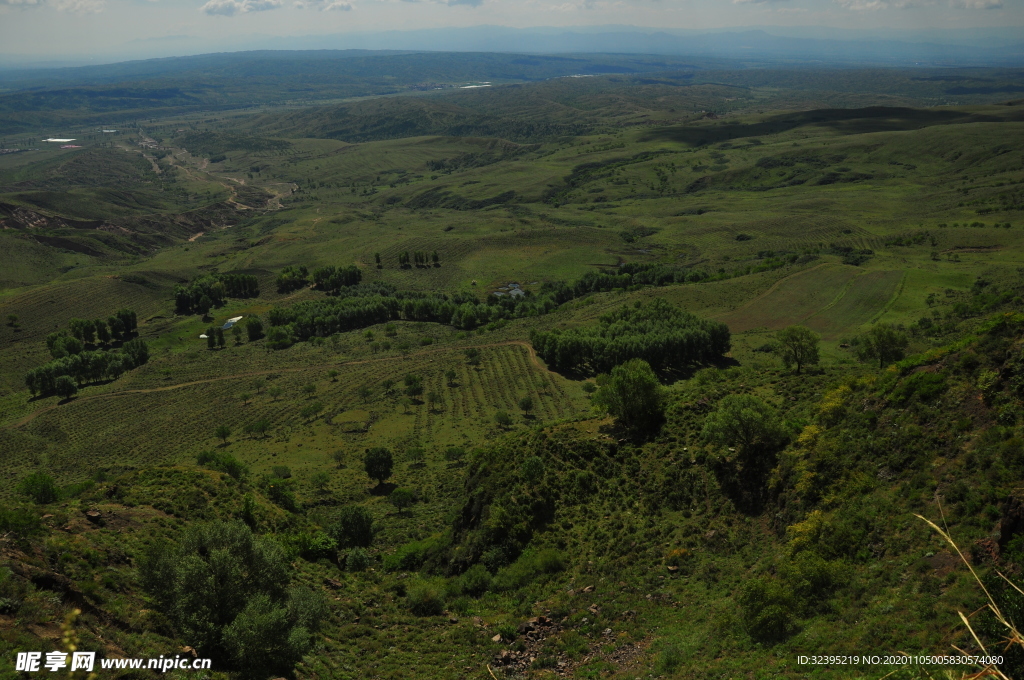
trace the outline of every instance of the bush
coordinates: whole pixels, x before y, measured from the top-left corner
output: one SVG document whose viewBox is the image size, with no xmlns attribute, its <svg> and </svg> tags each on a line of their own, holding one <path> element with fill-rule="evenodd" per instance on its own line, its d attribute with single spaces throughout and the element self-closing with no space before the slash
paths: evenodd
<svg viewBox="0 0 1024 680">
<path fill-rule="evenodd" d="M 566 565 L 563 557 L 554 549 L 546 549 L 539 552 L 528 551 L 522 555 L 512 564 L 500 570 L 493 580 L 492 589 L 498 592 L 516 590 L 527 585 L 542 575 L 557 573 L 565 569 Z"/>
<path fill-rule="evenodd" d="M 462 593 L 475 597 L 479 597 L 489 590 L 491 585 L 492 577 L 486 568 L 482 564 L 478 564 L 473 566 L 460 577 L 458 583 L 458 590 Z"/>
<path fill-rule="evenodd" d="M 321 559 L 333 559 L 336 555 L 337 543 L 333 538 L 323 531 L 303 532 L 293 537 L 293 543 L 299 555 L 306 560 L 313 561 Z"/>
<path fill-rule="evenodd" d="M 203 451 L 197 455 L 197 464 L 218 471 L 223 472 L 236 479 L 242 479 L 248 472 L 248 467 L 228 452 Z"/>
<path fill-rule="evenodd" d="M 434 616 L 442 614 L 444 609 L 443 595 L 441 589 L 432 583 L 422 581 L 412 585 L 407 591 L 407 606 L 412 613 L 418 616 Z"/>
<path fill-rule="evenodd" d="M 0 506 L 0 534 L 11 534 L 23 538 L 30 536 L 38 532 L 42 526 L 40 518 L 37 513 L 27 508 L 13 508 Z"/>
<path fill-rule="evenodd" d="M 754 640 L 771 643 L 779 641 L 789 636 L 796 629 L 792 613 L 795 605 L 793 592 L 778 579 L 762 577 L 749 580 L 742 587 L 738 600 L 743 613 L 743 622 L 748 633 Z"/>
<path fill-rule="evenodd" d="M 339 511 L 334 521 L 327 528 L 327 532 L 337 543 L 340 548 L 344 549 L 360 547 L 365 548 L 372 544 L 374 536 L 373 520 L 369 512 L 363 506 L 345 506 Z"/>
<path fill-rule="evenodd" d="M 224 652 L 236 668 L 251 676 L 287 673 L 309 646 L 309 633 L 326 611 L 309 596 L 287 588 L 290 568 L 285 554 L 276 543 L 265 537 L 257 536 L 242 522 L 213 522 L 194 525 L 185 530 L 175 548 L 165 543 L 152 543 L 138 561 L 139 575 L 143 587 L 154 599 L 158 608 L 169 617 L 183 641 L 205 654 Z"/>
<path fill-rule="evenodd" d="M 345 562 L 345 567 L 347 571 L 354 572 L 361 572 L 368 568 L 373 561 L 367 552 L 361 548 L 355 548 L 348 553 Z"/>
<path fill-rule="evenodd" d="M 385 557 L 383 563 L 384 568 L 388 571 L 412 571 L 418 569 L 424 562 L 429 554 L 436 546 L 436 539 L 427 539 L 420 541 L 413 541 L 399 546 L 394 553 Z"/>
<path fill-rule="evenodd" d="M 57 501 L 60 497 L 60 492 L 52 477 L 44 472 L 40 471 L 31 474 L 22 480 L 17 487 L 17 491 L 22 494 L 29 496 L 32 500 L 38 504 L 45 504 Z"/>
</svg>

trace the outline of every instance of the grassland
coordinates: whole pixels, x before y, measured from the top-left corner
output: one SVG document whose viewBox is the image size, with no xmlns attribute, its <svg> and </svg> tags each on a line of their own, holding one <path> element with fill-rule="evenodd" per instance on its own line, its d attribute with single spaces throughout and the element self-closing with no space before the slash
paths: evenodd
<svg viewBox="0 0 1024 680">
<path fill-rule="evenodd" d="M 856 111 L 819 83 L 781 87 L 776 73 L 736 95 L 737 73 L 689 87 L 624 76 L 568 79 L 417 98 L 391 97 L 305 108 L 167 113 L 111 137 L 68 124 L 83 147 L 0 154 L 0 319 L 18 317 L 0 329 L 0 496 L 14 504 L 17 481 L 42 468 L 64 486 L 99 480 L 54 506 L 46 540 L 66 546 L 69 579 L 84 583 L 105 561 L 120 526 L 134 556 L 152 536 L 169 536 L 193 521 L 238 517 L 247 493 L 262 507 L 262 529 L 284 540 L 326 526 L 336 504 L 368 507 L 381 531 L 371 550 L 375 571 L 347 574 L 330 561 L 295 557 L 297 579 L 318 589 L 331 578 L 331 623 L 296 677 L 482 677 L 502 648 L 545 661 L 508 666 L 510 676 L 637 677 L 815 677 L 791 659 L 808 651 L 940 651 L 966 639 L 951 610 L 979 604 L 975 592 L 909 513 L 932 510 L 927 495 L 937 489 L 956 497 L 957 528 L 973 542 L 986 538 L 1020 466 L 995 449 L 1015 437 L 1017 397 L 984 390 L 985 371 L 1000 371 L 1020 329 L 984 335 L 982 316 L 1019 307 L 1024 133 L 1023 106 L 990 99 L 959 107 L 895 108 L 938 95 L 927 82 L 898 102 L 888 88 L 907 73 L 855 94 Z M 213 350 L 198 335 L 234 316 L 250 317 L 326 295 L 308 287 L 280 294 L 274 280 L 284 266 L 358 265 L 365 283 L 387 283 L 402 291 L 486 296 L 512 282 L 531 292 L 628 262 L 707 272 L 707 281 L 588 294 L 545 314 L 468 330 L 403 320 L 270 350 L 266 340 L 241 340 Z M 529 331 L 589 325 L 608 311 L 656 296 L 728 324 L 734 336 L 729 370 L 711 369 L 670 386 L 666 425 L 648 444 L 627 442 L 590 403 L 587 383 L 547 370 L 528 344 Z M 481 506 L 511 512 L 542 491 L 519 482 L 519 466 L 533 454 L 544 459 L 555 519 L 536 523 L 527 556 L 552 548 L 567 556 L 563 570 L 477 598 L 457 594 L 457 573 L 421 564 L 388 572 L 383 565 L 414 541 L 472 553 L 466 519 Z M 22 376 L 50 359 L 45 337 L 75 318 L 105 318 L 122 306 L 135 309 L 151 360 L 116 380 L 88 384 L 72 399 L 30 396 Z M 792 528 L 822 515 L 878 549 L 873 556 L 818 550 L 839 572 L 818 610 L 805 601 L 789 634 L 771 642 L 750 632 L 738 605 L 744 583 L 797 569 Z M 737 493 L 732 460 L 699 438 L 710 405 L 731 393 L 754 393 L 774 404 L 794 436 L 781 456 L 771 504 L 753 512 Z M 913 354 L 943 344 L 954 346 L 928 365 L 949 378 L 942 419 L 927 415 L 937 402 L 900 395 L 905 377 L 858 361 L 851 342 L 880 320 L 908 330 Z M 101 585 L 88 602 L 125 622 L 115 635 L 117 650 L 141 653 L 175 641 L 174 631 L 133 612 L 148 608 L 143 593 Z M 208 318 L 174 313 L 173 286 L 210 273 L 250 273 L 259 280 L 259 297 L 230 300 Z M 794 377 L 765 348 L 780 328 L 803 324 L 822 334 L 822 366 Z M 3 650 L 28 648 L 62 611 L 36 589 L 19 625 L 0 618 Z M 397 513 L 361 469 L 363 452 L 378 445 L 397 453 L 390 484 L 415 490 L 415 507 Z M 450 592 L 446 616 L 415 617 L 404 607 L 407 577 Z M 204 449 L 230 453 L 251 470 L 246 482 L 195 467 Z M 261 479 L 287 466 L 302 511 L 282 511 Z M 545 611 L 565 626 L 542 643 L 506 629 Z M 438 265 L 401 268 L 397 258 L 405 251 L 438 252 Z M 580 501 L 577 467 L 602 478 L 589 503 Z M 401 383 L 409 373 L 423 378 L 423 394 L 404 402 Z M 77 520 L 87 507 L 114 517 L 104 529 Z M 827 445 L 809 446 L 797 436 L 816 426 Z M 853 407 L 853 393 L 878 416 L 871 422 Z M 973 334 L 983 338 L 969 351 L 954 343 Z M 445 455 L 451 446 L 469 452 L 463 461 Z M 494 421 L 498 410 L 512 415 L 508 427 Z M 849 677 L 882 677 L 866 666 Z M 830 421 L 829 398 L 843 406 Z M 267 432 L 245 434 L 259 420 Z"/>
</svg>

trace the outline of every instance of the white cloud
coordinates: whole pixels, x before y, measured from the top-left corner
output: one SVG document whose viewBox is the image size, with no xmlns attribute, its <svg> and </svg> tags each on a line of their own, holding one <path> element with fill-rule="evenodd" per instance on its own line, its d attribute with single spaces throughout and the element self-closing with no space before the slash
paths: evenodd
<svg viewBox="0 0 1024 680">
<path fill-rule="evenodd" d="M 276 9 L 282 6 L 282 0 L 209 0 L 199 9 L 204 13 L 211 15 L 234 16 L 232 15 L 239 14 Z"/>
<path fill-rule="evenodd" d="M 482 4 L 482 0 L 448 0 L 448 6 L 463 5 L 474 7 L 478 7 Z"/>
<path fill-rule="evenodd" d="M 955 8 L 968 9 L 981 9 L 985 10 L 992 9 L 999 9 L 1003 7 L 1003 3 L 1002 0 L 952 0 L 951 6 Z"/>
<path fill-rule="evenodd" d="M 26 7 L 40 5 L 42 4 L 42 0 L 0 0 L 0 5 L 14 6 L 19 7 Z"/>
<path fill-rule="evenodd" d="M 61 11 L 84 14 L 85 13 L 97 13 L 102 12 L 105 7 L 105 0 L 57 0 L 54 4 L 55 8 Z"/>
<path fill-rule="evenodd" d="M 321 11 L 349 11 L 353 9 L 353 5 L 343 0 L 296 0 L 295 7 L 299 9 L 317 9 Z"/>
<path fill-rule="evenodd" d="M 774 3 L 780 0 L 732 0 L 734 4 L 761 4 Z"/>
<path fill-rule="evenodd" d="M 907 9 L 924 6 L 932 4 L 931 0 L 835 0 L 836 4 L 846 9 L 857 11 L 874 11 L 888 9 Z"/>
</svg>

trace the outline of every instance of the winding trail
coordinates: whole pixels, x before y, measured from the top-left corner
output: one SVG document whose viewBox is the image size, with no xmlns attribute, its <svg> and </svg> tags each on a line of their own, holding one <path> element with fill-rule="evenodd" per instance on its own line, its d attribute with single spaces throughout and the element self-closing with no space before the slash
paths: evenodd
<svg viewBox="0 0 1024 680">
<path fill-rule="evenodd" d="M 170 391 L 193 386 L 243 378 L 260 376 L 278 373 L 298 373 L 306 371 L 343 366 L 357 365 L 388 361 L 394 361 L 399 358 L 390 356 L 371 359 L 356 360 L 291 368 L 281 368 L 270 370 L 246 372 L 153 388 L 124 390 L 88 396 L 76 397 L 75 402 L 93 401 L 123 396 Z M 539 370 L 547 371 L 530 343 L 518 339 L 500 342 L 468 346 L 458 349 L 499 347 L 500 346 L 520 346 L 527 349 L 532 364 Z M 14 429 L 23 427 L 39 416 L 59 407 L 61 403 L 57 403 L 37 410 L 5 428 Z M 405 358 L 450 352 L 453 348 L 440 348 L 407 354 Z"/>
</svg>

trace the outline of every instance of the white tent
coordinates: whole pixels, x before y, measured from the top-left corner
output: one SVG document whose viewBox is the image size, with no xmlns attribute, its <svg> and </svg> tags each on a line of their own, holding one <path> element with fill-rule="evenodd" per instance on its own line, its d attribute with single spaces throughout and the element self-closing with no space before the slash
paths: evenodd
<svg viewBox="0 0 1024 680">
<path fill-rule="evenodd" d="M 243 316 L 240 316 L 229 319 L 221 328 L 224 330 L 230 329 L 236 323 L 243 318 Z"/>
</svg>

